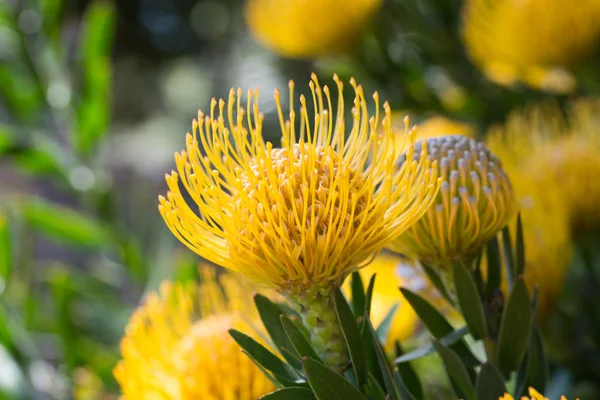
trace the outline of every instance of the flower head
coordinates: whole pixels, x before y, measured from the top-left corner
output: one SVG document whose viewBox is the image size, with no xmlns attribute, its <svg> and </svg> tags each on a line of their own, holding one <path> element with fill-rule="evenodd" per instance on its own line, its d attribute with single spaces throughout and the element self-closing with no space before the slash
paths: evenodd
<svg viewBox="0 0 600 400">
<path fill-rule="evenodd" d="M 421 148 L 427 146 L 429 153 L 428 158 L 438 161 L 439 175 L 442 180 L 441 188 L 434 203 L 423 217 L 403 234 L 398 236 L 389 246 L 393 250 L 426 263 L 438 265 L 446 265 L 456 259 L 468 260 L 477 255 L 484 244 L 506 225 L 516 210 L 516 205 L 511 185 L 499 159 L 487 149 L 483 143 L 457 135 L 426 139 L 416 143 L 414 157 L 418 157 Z M 399 166 L 411 158 L 401 158 Z"/>
<path fill-rule="evenodd" d="M 435 163 L 427 159 L 426 146 L 422 146 L 416 156 L 411 144 L 406 154 L 411 161 L 395 169 L 394 135 L 390 131 L 390 107 L 385 103 L 384 134 L 380 132 L 379 101 L 375 92 L 376 115 L 370 117 L 362 87 L 351 81 L 355 94 L 352 129 L 346 130 L 341 82 L 335 77 L 339 95 L 337 108 L 334 112 L 328 86 L 321 89 L 314 74 L 311 87 L 315 115 L 311 124 L 305 97 L 300 97 L 300 112 L 297 116 L 293 106 L 293 86 L 291 82 L 289 119 L 284 119 L 279 92 L 275 93 L 282 133 L 282 148 L 276 148 L 262 137 L 263 116 L 258 109 L 256 91 L 248 91 L 247 112 L 241 106 L 241 90 L 230 92 L 229 102 L 213 100 L 209 115 L 200 112 L 186 141 L 187 150 L 175 155 L 178 172 L 166 176 L 170 191 L 166 198 L 160 197 L 159 209 L 168 226 L 181 241 L 202 257 L 243 274 L 256 283 L 273 287 L 284 293 L 297 292 L 340 284 L 349 273 L 361 267 L 392 238 L 400 234 L 423 215 L 435 196 L 438 186 Z M 188 192 L 200 212 L 197 216 L 182 195 L 180 185 Z M 409 141 L 414 142 L 414 133 L 408 133 Z"/>
<path fill-rule="evenodd" d="M 574 87 L 574 79 L 565 68 L 595 51 L 600 38 L 600 2 L 593 0 L 584 0 L 576 2 L 567 2 L 560 0 L 526 0 L 522 1 L 506 0 L 489 1 L 485 0 L 466 0 L 463 11 L 463 36 L 470 58 L 482 68 L 488 77 L 499 84 L 510 85 L 520 80 L 538 88 L 561 92 L 568 92 Z"/>
<path fill-rule="evenodd" d="M 249 29 L 253 36 L 264 46 L 281 55 L 292 58 L 312 58 L 324 55 L 341 52 L 350 48 L 360 34 L 367 26 L 381 5 L 382 0 L 357 0 L 350 2 L 339 0 L 246 0 L 246 18 Z M 335 21 L 330 20 L 332 15 L 336 16 Z"/>
<path fill-rule="evenodd" d="M 526 396 L 521 397 L 521 400 L 549 400 L 533 388 L 530 387 L 528 391 L 529 397 L 524 397 Z M 510 394 L 506 393 L 505 395 L 499 398 L 499 400 L 514 400 L 514 399 Z M 561 400 L 567 400 L 565 396 L 561 396 Z"/>
<path fill-rule="evenodd" d="M 121 344 L 122 359 L 114 370 L 114 374 L 121 387 L 124 399 L 156 398 L 181 399 L 255 399 L 273 390 L 272 384 L 244 353 L 228 334 L 228 328 L 248 328 L 252 321 L 252 312 L 249 288 L 237 277 L 222 274 L 217 281 L 212 269 L 205 267 L 201 269 L 202 281 L 198 286 L 163 282 L 159 293 L 151 293 L 143 304 L 131 317 Z"/>
</svg>

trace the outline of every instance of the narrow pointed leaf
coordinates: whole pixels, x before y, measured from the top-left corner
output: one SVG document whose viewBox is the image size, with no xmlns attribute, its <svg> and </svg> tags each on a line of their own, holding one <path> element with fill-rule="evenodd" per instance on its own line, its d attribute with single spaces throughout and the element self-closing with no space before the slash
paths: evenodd
<svg viewBox="0 0 600 400">
<path fill-rule="evenodd" d="M 374 400 L 384 400 L 386 399 L 386 395 L 384 391 L 380 385 L 375 377 L 370 373 L 369 372 L 368 379 L 368 385 L 370 390 L 370 394 L 373 399 Z"/>
<path fill-rule="evenodd" d="M 435 352 L 435 347 L 431 344 L 424 346 L 419 348 L 401 356 L 396 358 L 394 361 L 395 364 L 399 364 L 409 362 L 420 358 L 426 356 Z M 467 325 L 443 337 L 438 341 L 447 347 L 451 347 L 465 336 L 469 332 Z"/>
<path fill-rule="evenodd" d="M 300 358 L 307 356 L 319 361 L 321 361 L 319 357 L 313 348 L 308 340 L 295 324 L 286 315 L 281 315 L 280 317 L 283 328 L 291 343 L 295 351 L 296 351 Z"/>
<path fill-rule="evenodd" d="M 433 306 L 419 295 L 403 287 L 401 291 L 406 299 L 411 305 L 431 334 L 438 340 L 447 335 L 451 334 L 455 330 L 440 312 Z M 471 352 L 464 341 L 460 340 L 453 344 L 451 347 L 463 360 L 468 367 L 478 366 L 480 362 Z"/>
<path fill-rule="evenodd" d="M 351 279 L 351 283 L 352 303 L 354 314 L 357 318 L 364 315 L 365 307 L 365 292 L 363 282 L 359 272 L 356 271 L 352 273 Z"/>
<path fill-rule="evenodd" d="M 403 378 L 398 371 L 399 370 L 395 370 L 393 374 L 394 380 L 397 388 L 400 395 L 401 400 L 415 400 L 414 396 L 411 394 L 407 387 Z"/>
<path fill-rule="evenodd" d="M 269 334 L 274 344 L 281 354 L 291 366 L 300 371 L 302 367 L 298 359 L 292 357 L 287 353 L 281 350 L 284 348 L 293 352 L 294 348 L 285 331 L 281 322 L 280 315 L 284 314 L 283 309 L 266 297 L 260 294 L 256 294 L 254 297 L 254 301 L 264 326 Z"/>
<path fill-rule="evenodd" d="M 400 375 L 407 389 L 416 400 L 422 400 L 424 395 L 423 392 L 423 388 L 419 377 L 415 371 L 410 364 L 409 362 L 404 363 L 396 364 L 397 371 Z M 405 354 L 402 347 L 397 340 L 395 343 L 395 352 L 396 358 L 398 358 Z"/>
<path fill-rule="evenodd" d="M 365 396 L 354 386 L 342 376 L 331 370 L 319 362 L 306 356 L 303 360 L 304 370 L 314 394 L 318 400 L 347 400 L 351 399 L 362 400 L 367 400 Z"/>
<path fill-rule="evenodd" d="M 371 278 L 370 277 L 369 285 L 368 285 L 365 297 L 365 310 L 363 314 L 364 317 L 370 316 L 371 304 L 374 287 L 376 276 L 376 274 L 373 274 Z"/>
<path fill-rule="evenodd" d="M 462 262 L 456 262 L 453 266 L 453 274 L 457 297 L 460 309 L 471 334 L 476 341 L 487 337 L 486 321 L 482 302 L 474 280 L 471 274 L 467 269 Z"/>
<path fill-rule="evenodd" d="M 228 331 L 231 336 L 245 352 L 252 356 L 252 358 L 266 369 L 292 382 L 298 379 L 298 376 L 280 359 L 262 345 L 252 338 L 234 329 Z"/>
<path fill-rule="evenodd" d="M 316 400 L 311 389 L 299 387 L 290 387 L 286 388 L 280 389 L 264 396 L 260 397 L 260 400 Z"/>
<path fill-rule="evenodd" d="M 498 365 L 501 371 L 505 374 L 518 369 L 524 357 L 531 342 L 532 320 L 532 316 L 531 301 L 523 278 L 519 277 L 516 281 L 503 314 L 498 342 Z"/>
<path fill-rule="evenodd" d="M 422 263 L 423 269 L 426 274 L 431 282 L 438 291 L 446 300 L 449 304 L 454 305 L 454 303 L 450 295 L 446 286 L 442 280 L 437 272 L 430 266 L 426 264 Z"/>
<path fill-rule="evenodd" d="M 503 397 L 507 391 L 502 377 L 500 373 L 492 364 L 484 363 L 480 369 L 476 384 L 477 394 L 477 400 L 497 400 Z"/>
<path fill-rule="evenodd" d="M 388 361 L 380 344 L 378 340 L 374 329 L 371 324 L 370 320 L 367 320 L 366 322 L 370 330 L 372 336 L 374 352 L 378 362 L 380 371 L 382 372 L 384 382 L 388 395 L 391 400 L 401 400 L 400 394 L 395 384 L 391 370 Z"/>
<path fill-rule="evenodd" d="M 496 290 L 500 289 L 502 276 L 501 275 L 501 259 L 499 245 L 497 236 L 494 236 L 487 244 L 486 252 L 487 264 L 487 278 L 485 294 L 490 297 Z"/>
<path fill-rule="evenodd" d="M 392 306 L 382 321 L 376 329 L 376 331 L 378 338 L 381 343 L 386 343 L 388 337 L 389 331 L 396 315 L 397 310 L 401 304 L 396 303 L 392 305 Z"/>
<path fill-rule="evenodd" d="M 514 284 L 514 280 L 517 276 L 516 271 L 516 266 L 514 253 L 512 239 L 509 226 L 506 226 L 502 231 L 502 242 L 503 246 L 504 258 L 506 269 L 505 267 L 509 289 L 510 290 Z"/>
<path fill-rule="evenodd" d="M 352 365 L 359 387 L 366 383 L 368 369 L 365 350 L 360 330 L 355 318 L 346 300 L 339 289 L 336 287 L 334 295 L 334 303 L 336 312 L 347 348 L 352 362 Z"/>
<path fill-rule="evenodd" d="M 438 341 L 434 341 L 433 344 L 442 359 L 447 373 L 449 377 L 457 386 L 465 397 L 465 400 L 476 400 L 475 390 L 469 374 L 466 367 L 460 358 L 457 353 L 439 343 Z"/>
<path fill-rule="evenodd" d="M 532 387 L 541 392 L 545 391 L 549 373 L 547 359 L 541 334 L 539 327 L 535 326 L 531 339 L 531 344 L 526 356 L 525 360 L 522 364 L 517 375 L 516 382 L 515 395 L 518 396 L 525 394 L 527 387 Z"/>
</svg>

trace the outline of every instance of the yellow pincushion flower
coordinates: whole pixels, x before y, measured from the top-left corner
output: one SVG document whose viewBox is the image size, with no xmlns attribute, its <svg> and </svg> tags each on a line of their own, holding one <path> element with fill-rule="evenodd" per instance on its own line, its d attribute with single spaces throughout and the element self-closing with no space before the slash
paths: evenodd
<svg viewBox="0 0 600 400">
<path fill-rule="evenodd" d="M 314 118 L 311 124 L 305 97 L 300 97 L 300 114 L 296 114 L 293 104 L 293 86 L 290 82 L 290 119 L 284 120 L 279 91 L 275 93 L 282 134 L 282 148 L 275 148 L 262 137 L 262 115 L 258 109 L 256 92 L 248 91 L 247 112 L 240 105 L 241 91 L 231 91 L 229 101 L 213 101 L 209 115 L 201 113 L 186 141 L 187 150 L 175 155 L 178 171 L 166 176 L 170 191 L 166 198 L 160 197 L 159 210 L 170 229 L 185 245 L 208 260 L 241 273 L 254 282 L 275 288 L 297 305 L 311 329 L 323 322 L 332 328 L 324 331 L 321 340 L 315 337 L 313 343 L 326 359 L 343 353 L 343 344 L 331 302 L 332 287 L 340 285 L 348 274 L 362 267 L 392 238 L 400 234 L 423 215 L 431 203 L 438 189 L 436 169 L 427 158 L 426 148 L 415 157 L 412 145 L 408 149 L 409 162 L 395 169 L 397 155 L 390 127 L 391 111 L 386 103 L 384 121 L 380 121 L 378 95 L 374 94 L 376 113 L 370 117 L 362 88 L 351 81 L 355 94 L 352 129 L 346 130 L 341 82 L 334 76 L 340 97 L 334 112 L 328 86 L 321 89 L 314 74 L 310 84 L 313 100 Z M 199 212 L 194 212 L 181 193 L 181 186 L 188 192 Z M 409 133 L 408 140 L 414 144 L 414 133 Z M 379 129 L 383 122 L 384 133 Z"/>
<path fill-rule="evenodd" d="M 464 5 L 462 33 L 467 50 L 472 60 L 483 69 L 489 79 L 503 85 L 510 85 L 520 80 L 526 82 L 533 87 L 560 92 L 567 92 L 573 89 L 575 83 L 572 76 L 565 68 L 594 52 L 600 39 L 600 3 L 596 0 L 584 0 L 573 2 L 558 0 L 467 0 Z"/>
<path fill-rule="evenodd" d="M 217 281 L 212 269 L 205 267 L 201 269 L 202 281 L 198 286 L 163 282 L 158 293 L 151 293 L 143 305 L 132 315 L 121 343 L 122 359 L 114 370 L 114 374 L 121 387 L 123 399 L 176 399 L 253 400 L 272 391 L 274 387 L 268 379 L 241 350 L 228 333 L 228 328 L 247 329 L 253 321 L 250 290 L 239 278 L 229 275 L 221 275 Z"/>
<path fill-rule="evenodd" d="M 418 124 L 417 135 L 417 140 L 430 138 L 434 137 L 456 135 L 461 135 L 470 138 L 475 138 L 475 130 L 473 126 L 469 124 L 460 121 L 452 120 L 442 116 L 433 116 L 426 119 L 422 122 Z"/>
<path fill-rule="evenodd" d="M 421 147 L 426 145 L 429 150 L 429 158 L 438 161 L 439 174 L 442 179 L 442 185 L 435 202 L 421 219 L 388 245 L 390 249 L 428 264 L 445 267 L 455 260 L 469 261 L 477 255 L 485 243 L 504 227 L 516 210 L 515 198 L 511 185 L 499 159 L 487 149 L 483 143 L 458 135 L 426 139 L 416 144 L 415 154 L 418 155 Z"/>
<path fill-rule="evenodd" d="M 246 18 L 249 29 L 253 36 L 264 46 L 281 55 L 291 58 L 314 58 L 319 56 L 342 52 L 350 48 L 369 23 L 374 15 L 381 6 L 382 0 L 355 0 L 351 2 L 340 0 L 246 0 Z"/>
<path fill-rule="evenodd" d="M 521 400 L 549 400 L 549 399 L 545 397 L 534 389 L 535 388 L 529 388 L 528 393 L 529 391 L 529 397 L 525 396 L 521 396 Z M 513 396 L 509 395 L 511 394 L 506 393 L 505 395 L 499 398 L 499 400 L 514 400 Z M 565 396 L 561 396 L 561 400 L 567 400 Z"/>
</svg>

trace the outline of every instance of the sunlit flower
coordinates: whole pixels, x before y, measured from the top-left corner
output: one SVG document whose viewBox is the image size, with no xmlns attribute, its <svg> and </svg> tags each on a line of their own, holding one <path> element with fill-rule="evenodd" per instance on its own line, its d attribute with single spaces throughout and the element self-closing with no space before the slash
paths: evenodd
<svg viewBox="0 0 600 400">
<path fill-rule="evenodd" d="M 600 212 L 598 206 L 600 202 L 600 142 L 600 100 L 580 100 L 571 103 L 565 113 L 557 106 L 549 104 L 533 107 L 523 112 L 517 112 L 510 116 L 506 124 L 492 129 L 489 141 L 490 145 L 498 148 L 510 146 L 511 152 L 503 162 L 515 164 L 520 173 L 528 173 L 552 192 L 557 193 L 564 197 L 570 216 L 572 226 L 576 229 L 595 227 L 600 226 Z"/>
<path fill-rule="evenodd" d="M 205 267 L 201 269 L 202 281 L 199 285 L 163 282 L 158 293 L 151 293 L 143 304 L 131 317 L 121 344 L 122 359 L 114 370 L 114 374 L 121 387 L 123 399 L 215 399 L 242 399 L 253 400 L 273 390 L 273 386 L 267 378 L 240 349 L 227 332 L 228 328 L 248 329 L 253 321 L 250 289 L 236 276 L 222 275 L 217 279 L 212 269 Z"/>
<path fill-rule="evenodd" d="M 166 198 L 160 197 L 160 212 L 172 232 L 191 249 L 204 258 L 245 275 L 254 282 L 276 288 L 298 306 L 310 329 L 323 322 L 329 327 L 320 338 L 314 329 L 313 343 L 332 364 L 340 352 L 330 349 L 332 340 L 336 349 L 343 345 L 330 294 L 333 287 L 341 284 L 347 275 L 365 265 L 392 238 L 402 233 L 428 209 L 438 189 L 435 163 L 430 165 L 425 148 L 415 157 L 412 145 L 408 149 L 409 162 L 395 169 L 394 135 L 390 131 L 390 107 L 384 104 L 386 118 L 380 122 L 378 94 L 374 94 L 376 114 L 370 117 L 362 87 L 351 81 L 355 94 L 352 129 L 346 130 L 341 82 L 334 76 L 339 92 L 338 106 L 334 111 L 328 86 L 321 89 L 314 74 L 311 87 L 315 115 L 311 123 L 305 98 L 300 96 L 300 114 L 296 114 L 293 105 L 293 86 L 291 82 L 289 120 L 284 120 L 279 91 L 275 93 L 282 134 L 282 148 L 275 148 L 261 136 L 263 116 L 258 109 L 256 91 L 248 91 L 247 112 L 241 106 L 241 91 L 231 91 L 229 101 L 213 101 L 209 115 L 200 114 L 193 124 L 193 135 L 187 134 L 187 150 L 176 154 L 177 171 L 166 177 L 170 190 Z M 199 216 L 192 210 L 180 192 L 180 183 L 199 209 Z M 408 133 L 408 140 L 414 144 L 414 133 Z M 386 128 L 381 134 L 380 123 Z"/>
<path fill-rule="evenodd" d="M 549 399 L 545 397 L 534 389 L 530 387 L 528 391 L 529 397 L 525 396 L 521 397 L 521 400 L 549 400 Z M 510 394 L 506 393 L 505 395 L 499 398 L 499 400 L 514 400 L 514 399 Z M 561 400 L 567 400 L 565 396 L 561 396 Z"/>
<path fill-rule="evenodd" d="M 443 136 L 460 135 L 470 138 L 475 138 L 475 130 L 473 126 L 467 123 L 450 119 L 439 115 L 430 117 L 418 124 L 417 133 L 417 140 Z"/>
<path fill-rule="evenodd" d="M 446 266 L 455 260 L 469 261 L 478 254 L 484 244 L 506 225 L 516 210 L 515 198 L 508 178 L 499 159 L 487 149 L 483 143 L 458 135 L 426 139 L 416 144 L 414 157 L 418 157 L 421 146 L 427 145 L 430 159 L 438 161 L 439 173 L 443 181 L 435 202 L 420 220 L 387 246 L 392 250 L 429 264 L 439 266 Z M 399 162 L 404 163 L 404 157 Z"/>
<path fill-rule="evenodd" d="M 474 62 L 481 67 L 489 79 L 503 85 L 511 85 L 518 81 L 523 81 L 536 88 L 566 93 L 575 87 L 574 79 L 566 68 L 595 51 L 600 38 L 600 3 L 596 0 L 585 0 L 574 2 L 559 0 L 498 0 L 494 1 L 482 0 L 467 0 L 464 5 L 462 34 L 469 54 Z"/>
<path fill-rule="evenodd" d="M 246 19 L 251 34 L 264 46 L 281 55 L 292 58 L 312 58 L 348 50 L 368 25 L 374 15 L 380 8 L 382 0 L 357 0 L 350 2 L 339 0 L 246 0 Z M 333 21 L 330 16 L 336 16 Z"/>
</svg>

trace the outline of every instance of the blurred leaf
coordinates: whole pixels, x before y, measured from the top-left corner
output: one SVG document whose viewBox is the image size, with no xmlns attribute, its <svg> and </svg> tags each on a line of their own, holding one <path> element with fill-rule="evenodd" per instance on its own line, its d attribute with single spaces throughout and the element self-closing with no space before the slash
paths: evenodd
<svg viewBox="0 0 600 400">
<path fill-rule="evenodd" d="M 340 325 L 346 346 L 348 350 L 357 381 L 359 387 L 366 383 L 368 369 L 366 356 L 365 355 L 366 351 L 363 344 L 360 330 L 355 318 L 346 300 L 339 289 L 340 288 L 336 288 L 334 294 L 334 306 Z"/>
<path fill-rule="evenodd" d="M 9 222 L 6 217 L 0 211 L 0 285 L 3 287 L 8 279 L 12 269 L 12 247 L 10 230 L 10 226 Z M 3 290 L 0 286 L 0 295 Z"/>
<path fill-rule="evenodd" d="M 376 274 L 373 274 L 370 279 L 369 282 L 365 296 L 365 311 L 363 315 L 364 315 L 367 320 L 368 316 L 370 319 L 370 314 L 372 298 L 376 276 Z M 365 326 L 362 330 L 366 330 Z"/>
<path fill-rule="evenodd" d="M 397 310 L 401 304 L 398 303 L 394 303 L 382 321 L 376 329 L 376 331 L 378 338 L 382 343 L 386 343 L 388 338 L 388 334 L 392 324 L 396 315 Z"/>
<path fill-rule="evenodd" d="M 433 342 L 435 349 L 440 355 L 442 359 L 449 377 L 459 388 L 466 398 L 466 400 L 475 400 L 476 398 L 474 387 L 466 367 L 460 358 L 455 352 L 436 341 Z"/>
<path fill-rule="evenodd" d="M 516 276 L 516 266 L 514 253 L 512 239 L 509 226 L 506 226 L 502 231 L 502 247 L 504 252 L 505 270 L 506 271 L 509 290 L 511 290 Z"/>
<path fill-rule="evenodd" d="M 463 316 L 469 328 L 471 334 L 476 341 L 487 337 L 486 321 L 482 302 L 474 280 L 469 270 L 468 270 L 461 261 L 453 263 L 453 278 L 459 305 Z"/>
<path fill-rule="evenodd" d="M 302 366 L 299 360 L 283 350 L 283 348 L 293 352 L 294 348 L 283 327 L 280 316 L 284 314 L 283 310 L 278 305 L 274 303 L 266 297 L 260 294 L 256 294 L 253 298 L 261 319 L 275 346 L 290 365 L 299 370 L 301 370 Z"/>
<path fill-rule="evenodd" d="M 373 399 L 374 400 L 385 400 L 386 396 L 386 394 L 377 381 L 377 379 L 370 373 L 369 372 L 368 379 L 368 384 L 370 389 L 370 393 Z"/>
<path fill-rule="evenodd" d="M 442 314 L 433 306 L 419 295 L 405 288 L 401 288 L 400 290 L 432 335 L 438 340 L 454 331 L 454 329 Z M 471 352 L 463 340 L 462 339 L 449 347 L 458 353 L 468 367 L 478 366 L 480 362 Z"/>
<path fill-rule="evenodd" d="M 316 399 L 311 389 L 306 388 L 298 387 L 290 387 L 286 388 L 280 389 L 264 396 L 260 397 L 260 400 L 314 400 Z"/>
<path fill-rule="evenodd" d="M 515 396 L 519 396 L 524 393 L 528 387 L 533 387 L 541 393 L 545 391 L 549 373 L 548 368 L 548 364 L 542 336 L 540 329 L 536 326 L 531 337 L 531 344 L 524 363 L 522 363 L 517 375 L 515 387 Z"/>
<path fill-rule="evenodd" d="M 498 364 L 501 371 L 506 374 L 510 372 L 518 369 L 524 357 L 531 342 L 532 316 L 531 302 L 526 285 L 522 277 L 519 277 L 516 281 L 507 303 L 506 308 L 503 313 L 498 342 Z"/>
<path fill-rule="evenodd" d="M 351 279 L 351 283 L 352 303 L 354 314 L 357 318 L 364 315 L 365 307 L 365 294 L 363 282 L 359 272 L 356 271 L 352 273 Z"/>
<path fill-rule="evenodd" d="M 444 283 L 437 272 L 430 266 L 424 263 L 421 263 L 424 271 L 428 277 L 440 294 L 447 300 L 449 304 L 453 305 L 454 303 Z"/>
<path fill-rule="evenodd" d="M 480 369 L 476 384 L 477 394 L 477 400 L 497 400 L 503 397 L 507 391 L 502 377 L 500 373 L 492 364 L 484 363 Z"/>
<path fill-rule="evenodd" d="M 64 269 L 55 269 L 52 273 L 51 283 L 52 287 L 53 298 L 56 304 L 57 314 L 55 318 L 56 330 L 60 337 L 64 351 L 64 357 L 69 371 L 73 371 L 79 364 L 79 359 L 76 336 L 77 329 L 72 322 L 71 313 L 71 306 L 74 296 L 70 283 L 70 279 L 68 271 Z"/>
<path fill-rule="evenodd" d="M 81 56 L 85 64 L 92 64 L 100 57 L 105 57 L 111 55 L 116 19 L 116 10 L 114 5 L 111 1 L 105 0 L 94 0 L 89 5 L 85 11 L 82 30 L 80 48 Z"/>
<path fill-rule="evenodd" d="M 34 112 L 41 104 L 43 98 L 35 80 L 25 72 L 28 69 L 23 65 L 9 65 L 5 63 L 0 63 L 0 96 L 5 99 L 7 105 L 16 115 L 22 121 L 28 121 L 32 117 Z"/>
<path fill-rule="evenodd" d="M 102 223 L 75 210 L 54 204 L 40 199 L 27 202 L 24 206 L 24 215 L 28 223 L 51 239 L 70 244 L 92 247 L 101 247 L 110 243 L 111 239 L 110 233 Z"/>
<path fill-rule="evenodd" d="M 419 348 L 401 356 L 396 358 L 394 361 L 395 364 L 399 364 L 404 363 L 415 360 L 428 355 L 435 352 L 435 347 L 431 344 L 424 346 Z M 451 347 L 455 343 L 462 339 L 469 331 L 467 325 L 441 338 L 439 342 L 448 347 Z"/>
<path fill-rule="evenodd" d="M 363 400 L 367 400 L 365 396 L 354 386 L 342 376 L 331 370 L 322 364 L 306 356 L 303 360 L 304 370 L 314 394 L 318 400 L 346 400 L 350 399 Z"/>
<path fill-rule="evenodd" d="M 13 128 L 7 125 L 0 124 L 0 154 L 3 154 L 12 148 L 13 148 L 15 140 L 14 139 L 15 133 Z"/>
<path fill-rule="evenodd" d="M 499 289 L 501 285 L 501 258 L 498 240 L 497 236 L 494 236 L 487 244 L 486 250 L 487 262 L 487 280 L 485 293 L 488 298 Z"/>
<path fill-rule="evenodd" d="M 43 19 L 42 22 L 47 32 L 54 33 L 58 28 L 60 13 L 63 4 L 63 0 L 39 0 L 39 13 Z"/>
<path fill-rule="evenodd" d="M 234 329 L 229 329 L 228 332 L 241 348 L 245 350 L 252 358 L 256 363 L 262 366 L 273 374 L 278 381 L 285 384 L 293 384 L 299 377 L 281 360 L 262 345 L 252 338 Z M 277 378 L 279 377 L 284 378 L 280 380 Z"/>
<path fill-rule="evenodd" d="M 523 274 L 525 266 L 525 249 L 523 232 L 523 228 L 521 214 L 519 213 L 517 217 L 516 248 L 516 276 L 519 276 Z"/>
<path fill-rule="evenodd" d="M 287 316 L 282 314 L 280 317 L 283 328 L 293 346 L 300 358 L 307 356 L 321 362 L 320 358 L 312 347 L 309 341 L 293 322 Z"/>
<path fill-rule="evenodd" d="M 407 389 L 416 400 L 422 400 L 424 395 L 422 386 L 421 381 L 419 377 L 411 365 L 408 362 L 396 364 L 396 368 L 402 379 Z M 395 354 L 396 360 L 405 354 L 402 347 L 397 340 L 395 343 Z"/>
</svg>

